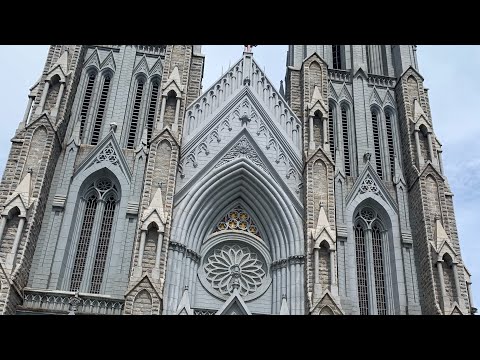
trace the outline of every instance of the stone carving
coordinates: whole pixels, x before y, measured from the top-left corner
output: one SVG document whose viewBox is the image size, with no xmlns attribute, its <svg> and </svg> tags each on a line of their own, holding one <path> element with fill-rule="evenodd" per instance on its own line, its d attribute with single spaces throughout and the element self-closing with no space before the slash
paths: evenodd
<svg viewBox="0 0 480 360">
<path fill-rule="evenodd" d="M 372 192 L 375 194 L 379 195 L 379 189 L 377 185 L 370 175 L 368 174 L 367 174 L 364 179 L 360 186 L 360 193 Z"/>
<path fill-rule="evenodd" d="M 232 230 L 238 230 L 245 231 L 256 236 L 261 237 L 258 228 L 253 220 L 247 212 L 239 205 L 238 205 L 224 216 L 224 218 L 219 222 L 215 231 Z"/>
<path fill-rule="evenodd" d="M 100 163 L 106 161 L 108 161 L 114 165 L 118 165 L 119 163 L 118 157 L 112 145 L 113 144 L 108 144 L 97 156 L 93 162 L 94 163 Z"/>
<path fill-rule="evenodd" d="M 206 278 L 213 288 L 223 295 L 232 294 L 234 289 L 234 284 L 238 285 L 240 294 L 245 296 L 255 292 L 264 282 L 266 277 L 265 264 L 257 258 L 257 254 L 253 252 L 246 246 L 242 247 L 238 245 L 224 245 L 220 248 L 218 248 L 205 260 L 204 269 L 206 274 Z"/>
</svg>

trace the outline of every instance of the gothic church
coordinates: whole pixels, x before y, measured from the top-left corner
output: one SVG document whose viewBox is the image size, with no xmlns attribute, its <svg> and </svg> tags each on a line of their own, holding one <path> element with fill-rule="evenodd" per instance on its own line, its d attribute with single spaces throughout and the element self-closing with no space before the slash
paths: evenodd
<svg viewBox="0 0 480 360">
<path fill-rule="evenodd" d="M 52 45 L 42 75 L 29 94 L 26 112 L 16 131 L 0 187 L 0 314 L 251 315 L 259 314 L 334 315 L 473 314 L 470 275 L 461 258 L 451 192 L 442 167 L 442 146 L 434 131 L 426 88 L 418 68 L 415 45 L 289 45 L 285 81 L 274 86 L 256 61 L 249 45 L 240 57 L 209 89 L 202 89 L 204 58 L 198 45 Z"/>
</svg>

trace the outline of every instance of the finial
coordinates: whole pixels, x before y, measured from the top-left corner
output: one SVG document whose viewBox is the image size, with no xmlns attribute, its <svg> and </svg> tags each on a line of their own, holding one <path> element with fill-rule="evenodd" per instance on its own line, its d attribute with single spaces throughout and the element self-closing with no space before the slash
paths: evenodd
<svg viewBox="0 0 480 360">
<path fill-rule="evenodd" d="M 33 168 L 31 167 L 29 167 L 27 171 L 27 173 L 32 174 L 33 172 Z"/>
<path fill-rule="evenodd" d="M 187 284 L 184 288 L 184 291 L 188 291 L 189 287 Z"/>
<path fill-rule="evenodd" d="M 282 300 L 284 299 L 288 299 L 287 298 L 286 294 L 282 294 Z"/>
<path fill-rule="evenodd" d="M 117 123 L 113 122 L 111 123 L 110 124 L 110 131 L 113 131 L 115 133 L 117 129 L 117 125 L 118 127 Z"/>
<path fill-rule="evenodd" d="M 252 51 L 252 47 L 256 47 L 258 45 L 244 45 L 244 52 L 248 52 L 251 53 Z"/>
<path fill-rule="evenodd" d="M 157 185 L 161 190 L 163 186 L 163 182 L 161 181 L 157 183 Z"/>
</svg>

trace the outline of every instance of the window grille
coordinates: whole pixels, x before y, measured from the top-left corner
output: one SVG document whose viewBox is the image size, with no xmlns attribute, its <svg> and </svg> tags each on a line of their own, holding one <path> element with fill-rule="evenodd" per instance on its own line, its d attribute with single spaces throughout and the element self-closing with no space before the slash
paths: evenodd
<svg viewBox="0 0 480 360">
<path fill-rule="evenodd" d="M 97 145 L 99 141 L 102 127 L 103 119 L 106 107 L 111 80 L 110 76 L 106 74 L 104 81 L 102 90 L 99 104 L 93 130 L 92 136 L 91 145 Z"/>
<path fill-rule="evenodd" d="M 392 130 L 392 118 L 391 114 L 387 112 L 385 115 L 386 121 L 386 127 L 388 146 L 389 154 L 390 168 L 392 181 L 395 175 L 394 153 L 393 133 Z"/>
<path fill-rule="evenodd" d="M 372 239 L 373 261 L 374 269 L 375 285 L 377 305 L 377 311 L 379 315 L 387 315 L 386 307 L 385 284 L 384 269 L 383 260 L 382 241 L 382 237 L 381 230 L 376 223 L 372 228 Z"/>
<path fill-rule="evenodd" d="M 99 293 L 102 282 L 108 250 L 109 242 L 111 235 L 113 224 L 116 205 L 116 199 L 113 194 L 108 197 L 106 202 L 103 217 L 97 249 L 96 253 L 91 282 L 90 293 Z"/>
<path fill-rule="evenodd" d="M 342 127 L 343 139 L 344 159 L 345 175 L 350 177 L 351 173 L 350 160 L 349 145 L 348 128 L 347 109 L 343 106 L 341 110 L 342 118 Z"/>
<path fill-rule="evenodd" d="M 382 163 L 381 159 L 380 140 L 379 133 L 378 120 L 378 116 L 376 111 L 372 111 L 371 113 L 372 119 L 373 135 L 374 143 L 374 147 L 377 173 L 382 180 L 383 178 Z"/>
<path fill-rule="evenodd" d="M 328 117 L 329 125 L 329 136 L 330 150 L 332 158 L 333 159 L 335 159 L 335 146 L 336 144 L 334 143 L 335 139 L 334 132 L 334 121 L 333 110 L 332 106 L 329 106 L 329 119 Z"/>
<path fill-rule="evenodd" d="M 95 81 L 96 75 L 95 73 L 91 73 L 88 78 L 88 80 L 85 92 L 81 109 L 80 118 L 81 123 L 80 124 L 80 129 L 79 136 L 81 142 L 83 138 L 83 136 L 84 130 L 92 96 L 94 83 Z"/>
<path fill-rule="evenodd" d="M 131 119 L 128 139 L 127 144 L 127 149 L 133 149 L 135 145 L 138 123 L 142 97 L 143 93 L 144 84 L 142 80 L 138 81 L 135 98 L 133 108 Z"/>
<path fill-rule="evenodd" d="M 150 101 L 148 112 L 147 121 L 147 141 L 150 142 L 152 135 L 153 132 L 155 115 L 157 110 L 157 106 L 159 90 L 159 86 L 158 82 L 155 81 L 152 86 Z"/>
<path fill-rule="evenodd" d="M 86 203 L 84 216 L 80 236 L 77 247 L 71 279 L 70 287 L 70 291 L 78 291 L 83 277 L 87 255 L 92 233 L 97 206 L 97 195 L 91 194 Z"/>
<path fill-rule="evenodd" d="M 261 237 L 259 230 L 254 221 L 248 213 L 244 210 L 242 206 L 238 205 L 235 208 L 228 212 L 218 224 L 214 231 L 214 232 L 226 230 L 240 230 L 248 232 L 259 237 Z"/>
<path fill-rule="evenodd" d="M 358 224 L 355 229 L 356 254 L 357 268 L 357 281 L 359 302 L 360 312 L 361 315 L 368 315 L 368 299 L 367 276 L 366 254 L 365 245 L 365 237 L 364 230 L 360 224 Z"/>
<path fill-rule="evenodd" d="M 333 69 L 342 69 L 341 54 L 341 46 L 339 45 L 332 45 L 333 63 Z"/>
</svg>

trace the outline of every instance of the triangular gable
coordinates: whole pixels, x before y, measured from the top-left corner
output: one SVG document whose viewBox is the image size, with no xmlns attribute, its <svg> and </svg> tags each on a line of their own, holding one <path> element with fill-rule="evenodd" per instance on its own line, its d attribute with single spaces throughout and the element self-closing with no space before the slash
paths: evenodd
<svg viewBox="0 0 480 360">
<path fill-rule="evenodd" d="M 355 79 L 359 77 L 363 77 L 365 81 L 366 80 L 368 79 L 368 76 L 364 69 L 360 66 L 354 74 L 353 77 Z"/>
<path fill-rule="evenodd" d="M 318 87 L 319 86 L 314 86 L 314 89 L 311 101 L 308 107 L 309 109 L 309 116 L 313 116 L 316 111 L 319 110 L 322 112 L 323 117 L 327 117 L 328 115 L 328 110 L 324 100 Z"/>
<path fill-rule="evenodd" d="M 26 176 L 24 177 L 15 190 L 7 199 L 4 206 L 4 212 L 10 210 L 17 205 L 23 214 L 30 206 L 32 201 L 31 198 L 31 172 L 27 172 Z"/>
<path fill-rule="evenodd" d="M 159 227 L 166 224 L 166 218 L 164 210 L 161 187 L 159 187 L 156 191 L 148 208 L 145 212 L 142 220 L 144 224 L 141 229 L 145 230 L 151 222 L 156 222 Z"/>
<path fill-rule="evenodd" d="M 49 126 L 55 133 L 58 140 L 58 135 L 56 132 L 56 127 L 51 121 L 47 111 L 44 111 L 41 115 L 26 125 L 26 129 L 28 129 L 32 127 L 43 126 L 46 128 Z M 36 124 L 42 120 L 46 120 L 40 125 Z M 47 132 L 48 134 L 48 129 Z"/>
<path fill-rule="evenodd" d="M 100 69 L 100 60 L 98 50 L 99 49 L 95 48 L 91 55 L 85 60 L 83 67 L 86 68 L 93 65 L 94 66 L 98 69 Z"/>
<path fill-rule="evenodd" d="M 157 133 L 155 129 L 154 132 L 150 141 L 150 144 L 152 144 L 161 136 L 165 133 L 168 133 L 166 134 L 165 134 L 171 142 L 173 142 L 178 148 L 179 144 L 176 138 L 172 132 L 167 126 Z"/>
<path fill-rule="evenodd" d="M 234 289 L 232 294 L 226 301 L 221 308 L 217 311 L 216 315 L 252 315 L 248 308 L 246 304 L 240 295 L 238 289 Z"/>
<path fill-rule="evenodd" d="M 383 100 L 383 105 L 385 106 L 389 105 L 393 107 L 394 109 L 396 106 L 396 102 L 394 98 L 394 94 L 393 96 L 392 93 L 389 88 L 388 88 L 386 92 L 385 96 Z"/>
<path fill-rule="evenodd" d="M 374 85 L 369 101 L 369 105 L 376 104 L 381 108 L 383 104 L 383 101 L 382 101 L 380 96 L 377 91 L 376 87 Z"/>
<path fill-rule="evenodd" d="M 411 73 L 413 72 L 416 77 L 420 78 L 420 79 L 423 83 L 424 79 L 423 77 L 411 64 L 403 73 L 400 77 L 401 78 L 405 77 L 409 78 L 408 77 L 413 74 Z"/>
<path fill-rule="evenodd" d="M 371 165 L 370 161 L 368 161 L 367 164 L 362 172 L 355 182 L 353 187 L 346 199 L 346 206 L 348 206 L 355 198 L 359 193 L 370 193 L 380 197 L 384 200 L 398 213 L 398 208 L 395 201 L 388 191 L 383 182 Z"/>
<path fill-rule="evenodd" d="M 128 289 L 127 290 L 124 296 L 126 297 L 134 291 L 139 285 L 143 283 L 147 283 L 151 289 L 153 289 L 155 293 L 159 299 L 163 299 L 163 297 L 160 292 L 151 280 L 149 275 L 146 272 L 143 276 Z"/>
<path fill-rule="evenodd" d="M 159 57 L 150 70 L 149 75 L 152 75 L 150 76 L 157 74 L 161 76 L 162 76 L 163 72 L 163 65 L 161 57 Z"/>
<path fill-rule="evenodd" d="M 110 132 L 83 161 L 73 175 L 74 178 L 80 173 L 96 163 L 107 162 L 118 166 L 129 182 L 131 182 L 132 173 L 125 158 L 125 156 L 116 139 L 114 132 L 110 130 Z"/>
<path fill-rule="evenodd" d="M 183 87 L 181 81 L 178 68 L 179 67 L 175 66 L 167 81 L 163 87 L 163 93 L 166 94 L 172 90 L 176 92 L 177 96 L 181 96 L 180 95 L 183 91 Z"/>
<path fill-rule="evenodd" d="M 322 204 L 321 203 L 320 207 L 318 219 L 316 228 L 312 231 L 313 238 L 316 240 L 317 239 L 322 235 L 326 236 L 330 241 L 328 243 L 333 244 L 335 234 L 334 233 L 331 229 L 330 223 L 329 222 L 324 208 Z"/>
<path fill-rule="evenodd" d="M 438 249 L 440 249 L 440 245 L 445 241 L 450 242 L 449 236 L 447 234 L 439 218 L 436 219 L 435 230 L 435 243 Z"/>
<path fill-rule="evenodd" d="M 318 315 L 322 314 L 323 308 L 328 307 L 332 311 L 334 315 L 345 315 L 339 304 L 332 295 L 328 289 L 326 289 L 318 301 L 313 304 L 310 310 L 310 314 L 314 315 Z"/>
<path fill-rule="evenodd" d="M 290 315 L 290 311 L 289 310 L 287 301 L 286 296 L 283 296 L 279 315 Z"/>
<path fill-rule="evenodd" d="M 313 158 L 317 156 L 322 159 L 322 160 L 327 161 L 333 166 L 335 166 L 335 165 L 331 157 L 331 154 L 326 152 L 323 148 L 324 147 L 320 146 L 309 156 L 308 156 L 305 162 L 306 163 L 310 162 Z"/>
<path fill-rule="evenodd" d="M 422 177 L 422 176 L 426 176 L 429 175 L 424 173 L 431 171 L 437 176 L 436 180 L 439 180 L 446 181 L 446 179 L 433 165 L 431 161 L 432 160 L 427 160 L 427 161 L 423 169 L 420 173 L 418 177 L 418 179 Z"/>
<path fill-rule="evenodd" d="M 442 259 L 444 254 L 447 253 L 451 256 L 454 261 L 457 255 L 457 254 L 452 245 L 450 240 L 445 240 L 439 245 L 437 253 L 439 254 L 439 260 L 441 260 Z"/>
<path fill-rule="evenodd" d="M 329 66 L 328 65 L 325 61 L 317 51 L 316 49 L 313 53 L 303 60 L 302 64 L 302 68 L 303 67 L 305 63 L 309 61 L 311 59 L 315 58 L 315 60 L 319 60 L 322 64 L 325 67 Z"/>
<path fill-rule="evenodd" d="M 68 51 L 64 51 L 63 53 L 51 67 L 47 74 L 47 78 L 49 79 L 53 77 L 54 75 L 58 74 L 62 81 L 65 81 L 65 77 L 67 76 L 68 72 Z"/>
<path fill-rule="evenodd" d="M 189 297 L 188 286 L 186 286 L 183 293 L 181 300 L 177 308 L 176 314 L 179 315 L 194 315 L 193 311 L 190 306 L 190 301 Z"/>
<path fill-rule="evenodd" d="M 101 66 L 100 66 L 102 69 L 107 67 L 113 70 L 114 72 L 116 69 L 116 64 L 114 58 L 113 51 L 111 50 L 105 58 L 101 64 Z"/>
<path fill-rule="evenodd" d="M 337 102 L 339 101 L 339 97 L 335 90 L 331 81 L 329 81 L 328 84 L 328 93 L 329 97 Z"/>
<path fill-rule="evenodd" d="M 463 315 L 463 313 L 460 309 L 460 308 L 457 303 L 458 302 L 455 302 L 452 310 L 450 314 L 451 315 Z"/>
<path fill-rule="evenodd" d="M 342 87 L 342 89 L 339 95 L 339 102 L 341 102 L 344 100 L 345 100 L 351 104 L 353 104 L 353 98 L 349 90 L 345 84 L 345 82 Z"/>
<path fill-rule="evenodd" d="M 416 123 L 423 117 L 424 120 L 427 121 L 427 117 L 418 100 L 419 99 L 414 99 L 413 110 L 413 121 Z"/>
<path fill-rule="evenodd" d="M 146 75 L 150 74 L 149 73 L 149 67 L 145 56 L 144 54 L 138 63 L 135 67 L 133 71 L 133 74 L 143 73 Z"/>
</svg>

